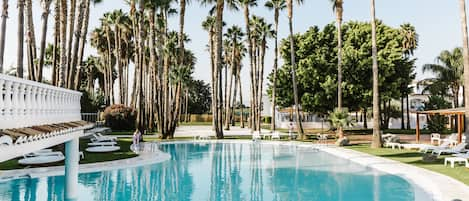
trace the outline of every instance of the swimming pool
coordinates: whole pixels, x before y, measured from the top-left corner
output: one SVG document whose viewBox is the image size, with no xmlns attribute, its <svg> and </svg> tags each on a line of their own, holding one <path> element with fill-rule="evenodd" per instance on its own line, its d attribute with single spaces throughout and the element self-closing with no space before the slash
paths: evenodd
<svg viewBox="0 0 469 201">
<path fill-rule="evenodd" d="M 380 172 L 354 163 L 349 160 L 337 157 L 330 154 L 307 147 L 241 142 L 237 143 L 177 143 L 160 145 L 160 149 L 171 154 L 171 160 L 162 163 L 134 168 L 82 174 L 79 175 L 79 200 L 87 201 L 92 200 L 113 200 L 117 201 L 138 200 L 234 200 L 250 200 L 254 201 L 287 200 L 343 200 L 352 201 L 383 200 L 398 201 L 415 200 L 415 193 L 412 185 L 401 177 Z M 21 179 L 0 183 L 0 200 L 62 200 L 64 191 L 64 177 L 60 176 L 28 179 Z"/>
</svg>

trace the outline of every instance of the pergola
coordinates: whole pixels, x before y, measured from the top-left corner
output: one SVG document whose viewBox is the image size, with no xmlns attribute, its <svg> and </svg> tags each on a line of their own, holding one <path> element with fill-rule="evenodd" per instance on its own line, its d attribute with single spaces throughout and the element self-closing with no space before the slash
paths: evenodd
<svg viewBox="0 0 469 201">
<path fill-rule="evenodd" d="M 435 110 L 421 111 L 416 111 L 416 140 L 418 143 L 420 139 L 419 114 L 436 115 L 436 114 L 443 115 L 457 115 L 457 121 L 458 129 L 457 127 L 458 137 L 458 143 L 461 143 L 462 139 L 462 136 L 464 128 L 464 120 L 465 108 L 463 107 L 458 107 L 460 108 L 442 109 Z"/>
</svg>

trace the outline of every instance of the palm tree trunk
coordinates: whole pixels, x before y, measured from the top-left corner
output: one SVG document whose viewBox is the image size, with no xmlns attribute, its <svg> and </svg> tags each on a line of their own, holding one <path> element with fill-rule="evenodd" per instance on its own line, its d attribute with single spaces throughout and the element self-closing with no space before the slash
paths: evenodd
<svg viewBox="0 0 469 201">
<path fill-rule="evenodd" d="M 375 8 L 375 0 L 371 0 L 371 16 L 372 38 L 372 54 L 373 64 L 372 68 L 373 78 L 373 134 L 371 148 L 380 148 L 382 145 L 380 130 L 380 122 L 379 101 L 378 70 L 377 50 L 376 35 L 376 31 Z"/>
<path fill-rule="evenodd" d="M 401 129 L 403 130 L 405 128 L 404 123 L 404 94 L 401 94 Z"/>
<path fill-rule="evenodd" d="M 300 140 L 304 138 L 304 133 L 302 125 L 302 120 L 301 120 L 298 96 L 298 94 L 296 76 L 296 70 L 295 51 L 294 47 L 293 28 L 293 24 L 292 20 L 293 14 L 293 7 L 292 0 L 287 0 L 288 12 L 289 25 L 290 37 L 290 47 L 292 70 L 292 78 L 293 86 L 294 100 L 296 112 L 296 117 L 297 129 Z"/>
<path fill-rule="evenodd" d="M 279 9 L 277 8 L 276 7 L 274 15 L 275 27 L 275 49 L 274 47 L 275 54 L 273 72 L 272 92 L 272 96 L 271 101 L 272 99 L 272 105 L 271 112 L 272 110 L 271 126 L 271 130 L 273 131 L 277 130 L 275 125 L 276 121 L 276 90 L 277 78 L 278 58 L 278 30 L 279 21 L 278 23 L 279 17 Z"/>
<path fill-rule="evenodd" d="M 75 38 L 73 41 L 73 47 L 72 51 L 70 71 L 68 79 L 68 84 L 71 89 L 77 90 L 79 88 L 75 88 L 75 86 L 79 86 L 79 80 L 77 80 L 78 83 L 74 84 L 75 73 L 79 74 L 80 70 L 81 60 L 78 60 L 78 54 L 79 46 L 81 35 L 82 24 L 86 6 L 85 3 L 86 0 L 80 0 L 78 12 L 78 19 L 79 19 L 75 25 L 76 27 L 74 28 L 75 32 L 74 34 Z"/>
<path fill-rule="evenodd" d="M 60 14 L 61 12 L 60 21 L 60 56 L 61 54 L 60 59 L 59 80 L 59 87 L 66 87 L 66 80 L 67 60 L 66 48 L 67 28 L 67 0 L 60 0 Z"/>
<path fill-rule="evenodd" d="M 50 6 L 52 2 L 52 0 L 45 0 L 43 4 L 42 3 L 43 8 L 42 19 L 42 33 L 41 37 L 40 48 L 39 63 L 36 70 L 37 74 L 37 80 L 38 82 L 42 82 L 43 70 L 44 62 L 45 50 L 46 42 L 47 30 L 48 18 L 50 11 Z"/>
<path fill-rule="evenodd" d="M 233 47 L 232 59 L 230 71 L 230 78 L 229 85 L 227 88 L 228 90 L 224 92 L 227 94 L 226 98 L 225 102 L 226 100 L 225 125 L 225 130 L 229 130 L 230 129 L 231 119 L 231 107 L 232 89 L 233 77 L 234 73 L 235 63 L 234 61 L 235 47 Z M 228 80 L 228 78 L 225 78 L 225 80 Z M 235 45 L 235 42 L 234 43 Z"/>
<path fill-rule="evenodd" d="M 215 58 L 216 66 L 215 68 L 219 79 L 220 78 L 221 78 L 220 72 L 223 66 L 222 56 L 223 28 L 223 18 L 224 0 L 217 0 L 216 9 L 216 56 Z M 218 139 L 222 139 L 224 137 L 223 135 L 223 131 L 222 127 L 223 123 L 221 109 L 222 111 L 222 104 L 221 99 L 222 101 L 223 96 L 221 92 L 221 83 L 218 83 L 218 94 L 217 107 L 219 108 L 216 122 L 215 127 L 216 134 Z"/>
<path fill-rule="evenodd" d="M 240 127 L 243 128 L 245 127 L 244 122 L 244 113 L 243 109 L 244 110 L 242 93 L 242 89 L 240 77 L 240 75 L 238 72 L 237 76 L 239 88 L 240 100 Z"/>
<path fill-rule="evenodd" d="M 21 78 L 23 78 L 23 54 L 24 34 L 24 0 L 18 0 L 18 33 L 17 35 L 18 39 L 17 58 L 17 76 Z"/>
<path fill-rule="evenodd" d="M 410 95 L 406 94 L 406 110 L 407 116 L 406 114 L 407 118 L 407 123 L 406 127 L 408 130 L 411 129 L 410 124 L 410 118 L 409 103 L 409 96 Z"/>
<path fill-rule="evenodd" d="M 58 54 L 61 34 L 60 33 L 60 14 L 61 16 L 60 7 L 60 2 L 61 1 L 57 0 L 55 1 L 54 12 L 54 38 L 53 51 L 52 72 L 52 83 L 54 86 L 58 86 L 59 80 L 59 68 L 58 64 L 60 63 L 60 58 Z"/>
<path fill-rule="evenodd" d="M 258 108 L 258 126 L 257 130 L 260 131 L 262 122 L 261 120 L 262 108 L 263 86 L 264 69 L 265 57 L 266 48 L 267 48 L 266 44 L 266 40 L 265 35 L 263 39 L 262 38 L 262 43 L 260 51 L 261 53 L 260 58 L 261 66 L 260 64 L 259 77 L 258 96 L 258 104 L 257 102 Z"/>
<path fill-rule="evenodd" d="M 67 84 L 66 84 L 69 88 L 68 78 L 70 77 L 72 65 L 71 67 L 71 58 L 72 46 L 74 29 L 75 17 L 76 4 L 76 0 L 70 0 L 70 9 L 68 22 L 69 30 L 67 38 L 68 39 L 67 44 L 66 50 L 67 60 L 67 68 L 66 79 Z"/>
<path fill-rule="evenodd" d="M 464 70 L 463 74 L 467 76 L 464 76 L 464 83 L 469 83 L 469 71 L 469 46 L 468 39 L 467 22 L 466 9 L 465 0 L 459 0 L 460 9 L 461 21 L 461 25 L 463 36 L 463 58 Z M 465 126 L 469 125 L 469 98 L 465 96 L 469 95 L 469 87 L 464 87 L 465 113 Z M 469 140 L 469 129 L 465 129 L 466 142 L 468 142 Z"/>
<path fill-rule="evenodd" d="M 83 60 L 84 49 L 86 44 L 86 39 L 88 28 L 90 9 L 90 0 L 84 0 L 86 1 L 84 11 L 83 23 L 81 28 L 81 32 L 79 45 L 78 55 L 77 60 L 78 58 L 78 64 L 80 64 Z M 79 89 L 80 73 L 76 73 L 76 75 L 74 79 L 74 83 L 75 83 L 74 89 Z"/>
<path fill-rule="evenodd" d="M 5 44 L 6 32 L 6 21 L 8 17 L 8 0 L 3 0 L 2 11 L 2 19 L 1 23 L 0 40 L 0 74 L 3 73 L 4 55 Z"/>
<path fill-rule="evenodd" d="M 32 12 L 32 1 L 30 0 L 26 0 L 26 5 L 25 3 L 26 8 L 26 12 L 27 30 L 26 35 L 27 39 L 26 40 L 28 44 L 27 53 L 28 51 L 27 57 L 28 59 L 29 79 L 36 81 L 37 81 L 37 74 L 35 66 L 35 62 L 34 62 L 37 56 L 36 48 L 35 35 L 33 19 Z"/>
</svg>

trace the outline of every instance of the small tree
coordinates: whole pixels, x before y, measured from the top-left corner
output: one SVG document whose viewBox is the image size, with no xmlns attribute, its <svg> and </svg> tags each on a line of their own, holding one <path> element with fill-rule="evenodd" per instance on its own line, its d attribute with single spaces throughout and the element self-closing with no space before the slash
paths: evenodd
<svg viewBox="0 0 469 201">
<path fill-rule="evenodd" d="M 354 125 L 354 123 L 348 112 L 348 110 L 344 109 L 339 110 L 338 108 L 335 108 L 333 112 L 329 113 L 329 117 L 328 120 L 333 128 L 338 128 L 337 133 L 339 137 L 339 140 L 342 140 L 344 137 L 343 128 L 349 127 Z"/>
</svg>

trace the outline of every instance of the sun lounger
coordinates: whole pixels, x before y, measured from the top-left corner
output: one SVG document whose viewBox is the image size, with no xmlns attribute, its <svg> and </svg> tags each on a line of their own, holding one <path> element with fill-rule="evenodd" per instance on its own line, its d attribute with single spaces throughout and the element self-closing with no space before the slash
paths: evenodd
<svg viewBox="0 0 469 201">
<path fill-rule="evenodd" d="M 429 152 L 429 151 L 445 149 L 450 148 L 448 147 L 452 144 L 451 143 L 450 141 L 444 141 L 443 143 L 438 146 L 430 145 L 425 146 L 420 149 L 419 151 L 425 153 Z"/>
<path fill-rule="evenodd" d="M 91 138 L 92 143 L 93 142 L 97 142 L 112 141 L 117 141 L 117 138 L 115 137 L 109 136 L 105 136 L 99 133 L 95 133 L 94 135 L 93 133 L 93 138 Z"/>
<path fill-rule="evenodd" d="M 88 143 L 88 146 L 108 146 L 117 145 L 117 142 L 109 141 L 105 142 L 96 142 Z"/>
<path fill-rule="evenodd" d="M 252 140 L 260 140 L 261 138 L 260 132 L 258 131 L 254 131 L 252 135 Z"/>
<path fill-rule="evenodd" d="M 460 143 L 454 147 L 445 149 L 433 150 L 433 152 L 432 153 L 437 155 L 440 156 L 442 154 L 448 153 L 449 154 L 455 154 L 460 153 L 464 151 L 467 144 L 468 143 Z"/>
<path fill-rule="evenodd" d="M 449 142 L 450 144 L 455 146 L 456 145 L 458 141 L 457 140 L 458 135 L 457 133 L 453 133 L 446 138 L 441 140 L 443 142 Z"/>
<path fill-rule="evenodd" d="M 0 137 L 0 146 L 11 145 L 13 144 L 13 141 L 11 137 L 7 135 L 4 135 Z"/>
<path fill-rule="evenodd" d="M 44 152 L 40 154 L 34 154 L 27 156 L 26 156 L 22 159 L 18 160 L 18 163 L 22 165 L 40 165 L 44 164 L 55 163 L 61 161 L 63 161 L 65 158 L 62 152 L 54 152 L 50 151 L 52 152 Z"/>
<path fill-rule="evenodd" d="M 275 131 L 272 133 L 271 140 L 275 139 L 280 140 L 280 133 L 277 131 Z"/>
<path fill-rule="evenodd" d="M 450 162 L 452 168 L 454 168 L 454 163 L 457 162 L 460 164 L 465 163 L 465 166 L 468 167 L 469 167 L 469 160 L 468 162 L 469 156 L 469 152 L 465 152 L 467 153 L 463 153 L 453 154 L 453 157 L 449 157 L 445 158 L 444 165 L 445 163 L 445 167 L 449 161 L 449 164 Z"/>
<path fill-rule="evenodd" d="M 112 146 L 114 145 L 110 146 L 106 145 L 107 146 L 102 145 L 104 146 L 95 146 L 86 148 L 86 151 L 89 152 L 96 152 L 98 153 L 111 152 L 120 150 L 120 147 L 118 146 Z"/>
</svg>

